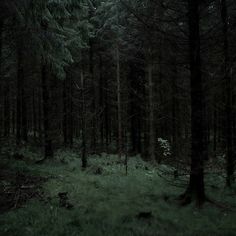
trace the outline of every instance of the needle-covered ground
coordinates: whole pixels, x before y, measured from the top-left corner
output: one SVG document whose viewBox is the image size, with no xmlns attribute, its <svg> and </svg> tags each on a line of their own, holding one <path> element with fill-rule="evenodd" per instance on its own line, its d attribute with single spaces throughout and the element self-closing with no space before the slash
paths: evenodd
<svg viewBox="0 0 236 236">
<path fill-rule="evenodd" d="M 207 202 L 202 209 L 198 209 L 193 205 L 183 207 L 178 205 L 175 199 L 185 189 L 169 185 L 160 175 L 160 170 L 143 161 L 138 157 L 129 158 L 128 174 L 126 177 L 124 165 L 117 163 L 117 156 L 111 155 L 93 156 L 89 158 L 89 168 L 83 172 L 80 167 L 80 159 L 78 154 L 68 151 L 59 151 L 56 156 L 56 160 L 39 165 L 35 164 L 35 159 L 39 158 L 36 153 L 25 152 L 23 160 L 11 160 L 5 161 L 5 170 L 27 176 L 32 179 L 40 176 L 40 184 L 35 180 L 19 182 L 17 188 L 12 181 L 0 179 L 2 191 L 16 189 L 14 203 L 8 211 L 0 212 L 0 235 L 8 236 L 73 236 L 77 235 L 100 236 L 112 236 L 141 235 L 145 236 L 164 235 L 236 235 L 236 212 L 230 211 L 225 207 L 217 207 Z M 212 187 L 209 179 L 208 195 L 224 205 L 236 205 L 235 192 L 223 189 L 220 179 L 214 181 L 214 186 L 218 180 L 218 188 Z M 23 196 L 27 197 L 28 191 L 32 191 L 32 196 L 22 203 L 16 202 Z M 169 181 L 175 182 L 173 177 L 168 176 Z M 35 196 L 32 189 L 35 189 Z"/>
</svg>

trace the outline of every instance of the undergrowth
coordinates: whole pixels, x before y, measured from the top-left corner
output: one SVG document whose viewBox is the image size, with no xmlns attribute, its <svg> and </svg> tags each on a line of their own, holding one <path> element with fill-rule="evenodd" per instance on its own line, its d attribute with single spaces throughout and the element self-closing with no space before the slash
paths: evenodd
<svg viewBox="0 0 236 236">
<path fill-rule="evenodd" d="M 193 204 L 183 208 L 176 203 L 175 198 L 185 190 L 174 185 L 176 181 L 177 186 L 179 181 L 170 176 L 173 185 L 167 184 L 160 174 L 160 170 L 143 161 L 138 157 L 129 158 L 128 174 L 126 177 L 124 165 L 119 162 L 116 155 L 90 156 L 89 161 L 89 168 L 83 172 L 80 167 L 80 157 L 76 152 L 66 151 L 57 151 L 55 160 L 46 162 L 42 165 L 36 165 L 33 159 L 40 159 L 40 154 L 28 152 L 24 149 L 25 161 L 11 161 L 11 167 L 19 171 L 42 176 L 49 179 L 43 186 L 46 198 L 45 202 L 34 198 L 20 208 L 0 215 L 0 235 L 8 236 L 60 236 L 87 235 L 91 236 L 136 235 L 150 236 L 161 235 L 236 235 L 236 212 L 224 210 L 207 203 L 201 209 L 197 209 Z M 224 191 L 220 178 L 215 180 L 209 175 L 208 180 L 207 194 L 218 201 L 223 201 L 236 206 L 234 191 Z M 59 193 L 67 193 L 67 201 L 73 206 L 69 209 L 60 205 Z M 211 181 L 219 181 L 218 187 L 211 187 Z"/>
</svg>

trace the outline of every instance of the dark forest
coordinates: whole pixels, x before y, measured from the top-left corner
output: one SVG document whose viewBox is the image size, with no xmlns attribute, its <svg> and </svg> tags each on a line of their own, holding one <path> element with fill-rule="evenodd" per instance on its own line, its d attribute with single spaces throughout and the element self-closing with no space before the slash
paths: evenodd
<svg viewBox="0 0 236 236">
<path fill-rule="evenodd" d="M 111 236 L 200 235 L 236 235 L 236 185 L 235 181 L 236 151 L 236 2 L 231 0 L 27 0 L 0 0 L 0 236 L 40 236 L 104 235 Z"/>
</svg>

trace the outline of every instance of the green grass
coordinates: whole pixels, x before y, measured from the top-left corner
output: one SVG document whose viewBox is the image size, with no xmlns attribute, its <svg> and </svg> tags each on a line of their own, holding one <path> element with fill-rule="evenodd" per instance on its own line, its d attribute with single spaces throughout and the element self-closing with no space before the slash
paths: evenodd
<svg viewBox="0 0 236 236">
<path fill-rule="evenodd" d="M 8 236 L 59 236 L 57 235 L 66 236 L 81 235 L 98 236 L 102 235 L 112 236 L 141 235 L 145 236 L 158 235 L 236 235 L 236 213 L 224 211 L 207 203 L 204 206 L 201 210 L 197 209 L 193 204 L 186 207 L 180 207 L 173 199 L 185 190 L 169 185 L 159 176 L 159 172 L 148 164 L 137 158 L 130 158 L 129 165 L 129 173 L 126 177 L 124 166 L 116 163 L 118 157 L 114 155 L 98 157 L 94 156 L 89 159 L 90 167 L 85 171 L 81 171 L 80 166 L 80 160 L 76 153 L 68 151 L 62 151 L 57 153 L 56 160 L 40 166 L 33 164 L 30 160 L 27 164 L 24 162 L 16 162 L 13 167 L 21 171 L 28 171 L 38 175 L 54 177 L 45 183 L 43 187 L 46 194 L 50 199 L 47 203 L 36 200 L 32 200 L 21 208 L 0 215 L 0 235 Z M 224 200 L 232 204 L 236 205 L 235 196 L 230 196 L 230 192 L 217 190 L 208 189 L 208 194 L 217 200 Z M 57 196 L 59 192 L 68 192 L 70 202 L 74 207 L 70 210 L 59 207 L 59 200 Z M 149 219 L 140 219 L 136 216 L 141 212 L 152 212 L 153 218 Z M 98 167 L 102 167 L 102 175 L 93 174 Z M 164 201 L 164 196 L 171 196 L 168 201 Z"/>
</svg>

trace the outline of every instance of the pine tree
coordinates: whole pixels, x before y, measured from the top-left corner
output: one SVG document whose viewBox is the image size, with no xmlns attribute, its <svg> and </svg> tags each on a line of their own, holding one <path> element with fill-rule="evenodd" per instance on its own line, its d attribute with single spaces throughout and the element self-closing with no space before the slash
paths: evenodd
<svg viewBox="0 0 236 236">
<path fill-rule="evenodd" d="M 194 198 L 199 206 L 205 201 L 204 178 L 204 146 L 203 139 L 204 141 L 203 132 L 203 99 L 201 66 L 200 43 L 200 24 L 199 9 L 200 5 L 198 1 L 189 0 L 188 6 L 189 22 L 189 44 L 190 62 L 191 84 L 191 132 L 192 136 L 191 145 L 191 170 L 189 184 L 185 194 L 182 196 L 184 204 L 188 203 Z"/>
</svg>

